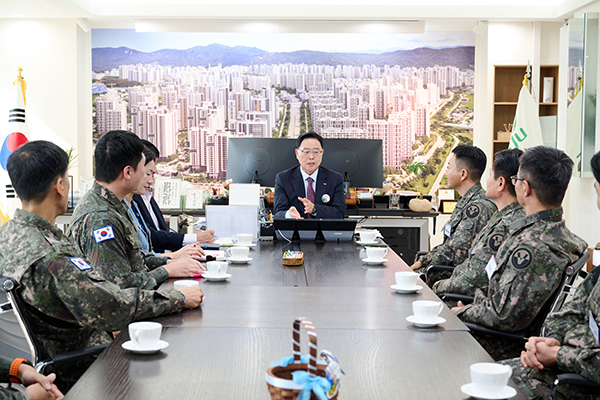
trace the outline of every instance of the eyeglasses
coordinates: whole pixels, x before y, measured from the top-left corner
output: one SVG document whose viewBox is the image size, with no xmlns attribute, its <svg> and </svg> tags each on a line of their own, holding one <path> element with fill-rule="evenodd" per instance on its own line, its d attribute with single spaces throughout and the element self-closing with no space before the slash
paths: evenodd
<svg viewBox="0 0 600 400">
<path fill-rule="evenodd" d="M 317 156 L 321 155 L 323 152 L 323 150 L 321 149 L 298 149 L 301 154 L 305 156 L 309 156 L 311 154 L 316 157 Z"/>
<path fill-rule="evenodd" d="M 533 189 L 533 187 L 529 181 L 528 181 L 524 178 L 518 178 L 517 175 L 515 175 L 510 177 L 511 180 L 513 185 L 516 185 L 516 181 L 527 181 L 528 184 L 531 189 Z"/>
</svg>

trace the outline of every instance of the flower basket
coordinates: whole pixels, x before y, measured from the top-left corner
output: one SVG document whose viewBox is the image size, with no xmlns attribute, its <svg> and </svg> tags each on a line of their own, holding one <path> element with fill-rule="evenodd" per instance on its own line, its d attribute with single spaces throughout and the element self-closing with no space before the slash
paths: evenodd
<svg viewBox="0 0 600 400">
<path fill-rule="evenodd" d="M 272 400 L 284 400 L 307 399 L 316 400 L 337 399 L 339 391 L 335 391 L 335 394 L 330 398 L 328 394 L 331 388 L 331 384 L 326 380 L 326 365 L 322 364 L 317 364 L 317 335 L 312 322 L 304 318 L 295 318 L 293 326 L 293 336 L 292 340 L 293 348 L 293 361 L 284 366 L 280 365 L 273 366 L 266 371 L 265 377 L 269 392 Z M 303 325 L 307 332 L 309 340 L 309 357 L 308 363 L 301 361 L 300 336 L 300 325 Z"/>
</svg>

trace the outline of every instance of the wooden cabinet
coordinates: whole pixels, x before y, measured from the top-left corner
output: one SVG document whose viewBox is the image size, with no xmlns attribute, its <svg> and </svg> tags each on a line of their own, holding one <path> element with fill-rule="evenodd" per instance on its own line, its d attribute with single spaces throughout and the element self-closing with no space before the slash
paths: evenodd
<svg viewBox="0 0 600 400">
<path fill-rule="evenodd" d="M 503 65 L 494 67 L 494 93 L 493 116 L 493 153 L 508 148 L 509 142 L 509 137 L 503 137 L 499 132 L 505 131 L 504 124 L 512 124 L 514 120 L 519 94 L 523 84 L 524 77 L 527 67 L 526 65 Z M 557 115 L 558 104 L 556 100 L 558 96 L 558 66 L 552 65 L 544 65 L 539 68 L 539 72 L 532 68 L 532 74 L 539 73 L 540 79 L 539 96 L 540 100 L 539 107 L 539 116 L 552 116 Z M 544 103 L 542 98 L 543 92 L 544 77 L 553 77 L 553 102 Z"/>
<path fill-rule="evenodd" d="M 503 137 L 498 133 L 505 131 L 504 124 L 512 124 L 515 116 L 518 98 L 526 70 L 526 66 L 495 66 L 494 82 L 493 145 L 493 154 L 507 148 L 509 144 L 509 138 Z"/>
</svg>

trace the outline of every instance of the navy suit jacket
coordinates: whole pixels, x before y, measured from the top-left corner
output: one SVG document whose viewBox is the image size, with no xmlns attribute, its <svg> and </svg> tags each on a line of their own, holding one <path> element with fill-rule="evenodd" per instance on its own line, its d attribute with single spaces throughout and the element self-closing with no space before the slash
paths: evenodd
<svg viewBox="0 0 600 400">
<path fill-rule="evenodd" d="M 346 208 L 346 202 L 343 185 L 343 178 L 341 174 L 323 167 L 319 167 L 315 189 L 315 203 L 317 210 L 316 218 L 323 219 L 344 219 Z M 276 177 L 274 193 L 274 214 L 275 218 L 285 218 L 286 213 L 290 207 L 295 206 L 303 218 L 307 218 L 304 212 L 304 205 L 297 197 L 306 197 L 306 193 L 303 179 L 300 170 L 300 166 L 296 166 L 287 170 L 278 173 Z M 328 201 L 324 202 L 323 197 L 326 193 L 329 197 Z"/>
<path fill-rule="evenodd" d="M 159 224 L 159 229 L 157 229 L 152 219 L 144 201 L 139 194 L 134 194 L 132 200 L 137 204 L 142 216 L 148 227 L 149 227 L 153 250 L 158 253 L 164 253 L 164 250 L 178 251 L 182 247 L 184 236 L 184 234 L 169 231 L 169 229 L 165 221 L 159 206 L 152 197 L 150 201 L 151 206 Z"/>
</svg>

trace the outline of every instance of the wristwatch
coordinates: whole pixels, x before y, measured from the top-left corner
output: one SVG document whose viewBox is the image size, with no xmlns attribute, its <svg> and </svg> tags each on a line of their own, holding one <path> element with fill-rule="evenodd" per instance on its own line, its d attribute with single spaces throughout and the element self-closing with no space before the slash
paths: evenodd
<svg viewBox="0 0 600 400">
<path fill-rule="evenodd" d="M 315 216 L 317 212 L 317 209 L 316 204 L 313 204 L 313 209 L 311 213 L 310 214 L 311 216 Z"/>
<path fill-rule="evenodd" d="M 9 371 L 9 379 L 11 383 L 16 383 L 20 384 L 21 382 L 19 378 L 18 377 L 18 370 L 21 364 L 26 364 L 32 366 L 33 366 L 31 362 L 23 358 L 18 358 L 14 359 L 10 366 Z"/>
</svg>

